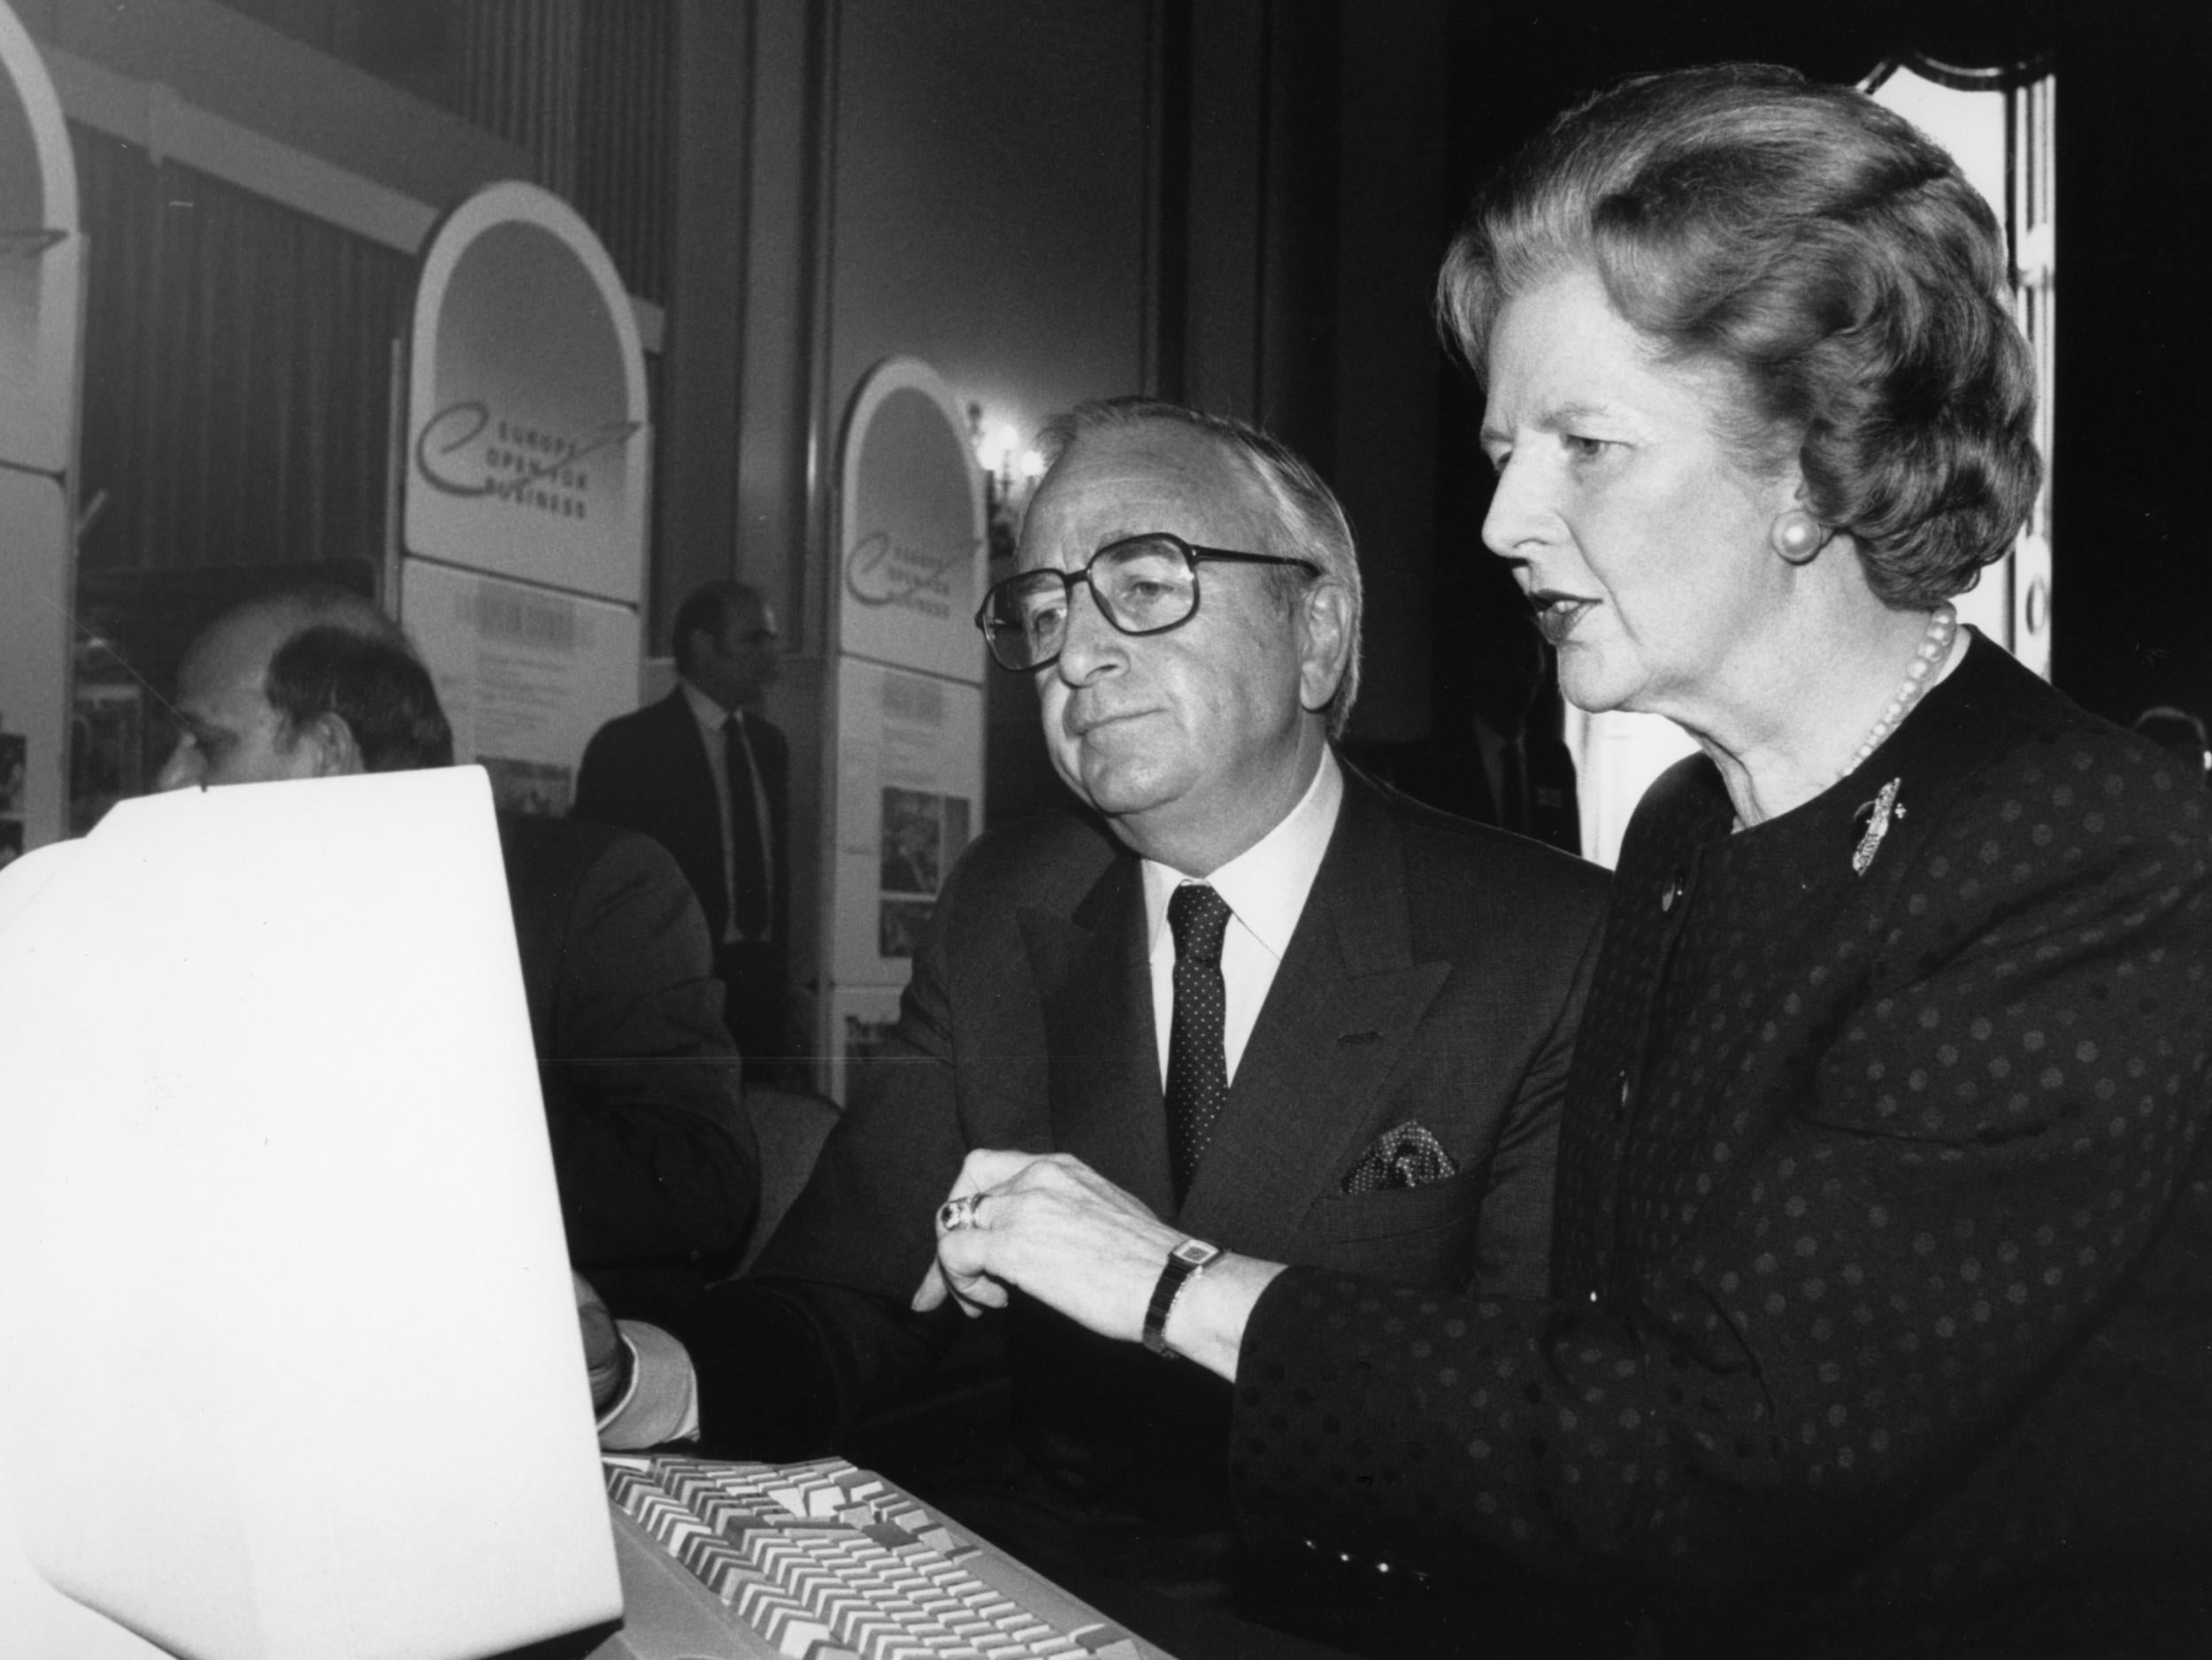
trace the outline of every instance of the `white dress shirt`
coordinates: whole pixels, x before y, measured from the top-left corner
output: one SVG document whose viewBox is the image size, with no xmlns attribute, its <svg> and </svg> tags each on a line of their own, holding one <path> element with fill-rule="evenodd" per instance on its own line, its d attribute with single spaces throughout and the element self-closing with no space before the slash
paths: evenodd
<svg viewBox="0 0 2212 1660">
<path fill-rule="evenodd" d="M 733 714 L 743 726 L 746 718 L 744 710 L 726 711 L 687 680 L 680 680 L 680 686 L 698 724 L 715 787 L 726 895 L 729 900 L 722 943 L 738 943 L 747 939 L 735 922 L 735 899 L 738 888 L 733 829 L 730 817 L 732 796 L 724 725 Z M 765 875 L 772 918 L 774 903 L 775 862 L 764 788 L 749 734 L 744 745 L 750 778 L 748 796 L 757 817 L 760 845 L 765 857 Z M 772 924 L 757 937 L 764 941 L 772 935 Z"/>
<path fill-rule="evenodd" d="M 1141 862 L 1158 1060 L 1164 1089 L 1172 1019 L 1175 941 L 1166 914 L 1173 890 L 1186 881 L 1201 880 L 1217 892 L 1233 912 L 1223 940 L 1222 969 L 1225 992 L 1224 1043 L 1227 1078 L 1231 1082 L 1309 895 L 1333 830 L 1344 795 L 1343 775 L 1332 750 L 1325 749 L 1314 778 L 1298 804 L 1261 841 L 1203 879 L 1192 878 L 1153 859 Z"/>
</svg>

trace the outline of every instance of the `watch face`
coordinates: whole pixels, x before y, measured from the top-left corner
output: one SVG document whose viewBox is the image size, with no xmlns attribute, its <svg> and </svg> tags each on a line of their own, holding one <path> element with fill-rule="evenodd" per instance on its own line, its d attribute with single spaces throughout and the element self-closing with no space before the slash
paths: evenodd
<svg viewBox="0 0 2212 1660">
<path fill-rule="evenodd" d="M 1225 1253 L 1222 1248 L 1194 1239 L 1188 1239 L 1178 1245 L 1170 1254 L 1172 1257 L 1194 1269 L 1208 1266 Z"/>
</svg>

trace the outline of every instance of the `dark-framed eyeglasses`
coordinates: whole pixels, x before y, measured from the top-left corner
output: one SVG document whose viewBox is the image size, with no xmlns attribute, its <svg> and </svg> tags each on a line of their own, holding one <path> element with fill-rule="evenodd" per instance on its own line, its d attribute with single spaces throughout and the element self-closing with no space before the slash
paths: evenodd
<svg viewBox="0 0 2212 1660">
<path fill-rule="evenodd" d="M 1083 568 L 1070 573 L 1042 567 L 1004 580 L 990 588 L 975 617 L 996 663 L 1010 672 L 1031 672 L 1056 662 L 1064 643 L 1073 589 L 1079 583 L 1088 587 L 1102 615 L 1121 634 L 1133 637 L 1162 634 L 1180 626 L 1197 613 L 1201 597 L 1198 566 L 1206 562 L 1298 567 L 1315 578 L 1325 573 L 1312 561 L 1195 546 L 1169 533 L 1150 533 L 1116 540 L 1099 549 Z"/>
</svg>

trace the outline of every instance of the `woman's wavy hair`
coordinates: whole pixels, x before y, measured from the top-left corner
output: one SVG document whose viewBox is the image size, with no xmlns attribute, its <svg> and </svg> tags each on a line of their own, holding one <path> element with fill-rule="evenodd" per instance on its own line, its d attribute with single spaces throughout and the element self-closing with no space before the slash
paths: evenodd
<svg viewBox="0 0 2212 1660">
<path fill-rule="evenodd" d="M 1505 303 L 1572 270 L 1594 273 L 1618 314 L 1653 342 L 1663 358 L 1694 369 L 1723 368 L 1742 390 L 1723 430 L 1755 465 L 1800 464 L 1813 515 L 1855 542 L 1874 593 L 1893 607 L 1924 607 L 1973 586 L 1981 566 L 2002 557 L 2030 510 L 2041 477 L 2032 438 L 2032 359 L 2008 308 L 2006 245 L 1990 209 L 1947 153 L 1901 118 L 1853 88 L 1816 85 L 1788 68 L 1739 64 L 1630 78 L 1561 116 L 1488 181 L 1451 247 L 1438 283 L 1439 323 L 1479 377 L 1494 321 Z"/>
</svg>

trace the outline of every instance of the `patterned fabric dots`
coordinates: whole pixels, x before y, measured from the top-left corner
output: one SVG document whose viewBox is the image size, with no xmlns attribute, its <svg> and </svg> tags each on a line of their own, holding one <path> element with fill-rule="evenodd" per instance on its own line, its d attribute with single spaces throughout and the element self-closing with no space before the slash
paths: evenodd
<svg viewBox="0 0 2212 1660">
<path fill-rule="evenodd" d="M 2212 1530 L 2212 1189 L 2199 1132 L 2212 1105 L 2212 862 L 2203 802 L 2165 783 L 2162 758 L 2084 716 L 1983 642 L 1853 779 L 1793 812 L 1738 834 L 1714 769 L 1694 758 L 1653 787 L 1628 835 L 1561 1136 L 1553 1301 L 1446 1306 L 1428 1363 L 1366 1320 L 1343 1342 L 1312 1340 L 1321 1317 L 1371 1289 L 1311 1269 L 1286 1272 L 1256 1309 L 1245 1345 L 1431 1449 L 1406 1461 L 1404 1487 L 1431 1495 L 1430 1511 L 1354 1504 L 1354 1489 L 1278 1456 L 1233 1471 L 1247 1516 L 1362 1517 L 1340 1548 L 1394 1554 L 1432 1572 L 1495 1556 L 1548 1579 L 1628 1579 L 1805 1611 L 1806 1622 L 1897 1618 L 2008 1586 L 1996 1605 L 2051 1609 L 2124 1568 L 2152 1586 L 2202 1582 L 2185 1545 Z M 1849 866 L 1871 797 L 1893 778 L 1905 810 L 1863 877 Z M 1517 1385 L 1486 1400 L 1435 1382 L 1437 1361 Z M 2137 1621 L 2156 1614 L 2155 1595 L 2096 1592 Z M 1479 1502 L 1463 1484 L 1474 1441 L 1486 1448 Z"/>
</svg>

